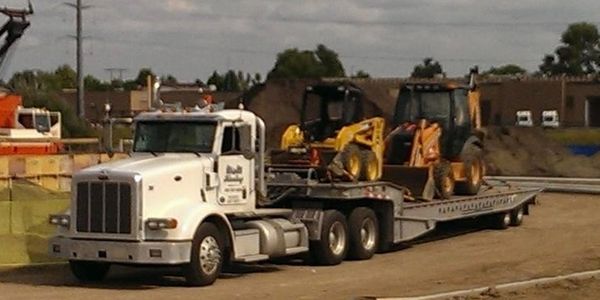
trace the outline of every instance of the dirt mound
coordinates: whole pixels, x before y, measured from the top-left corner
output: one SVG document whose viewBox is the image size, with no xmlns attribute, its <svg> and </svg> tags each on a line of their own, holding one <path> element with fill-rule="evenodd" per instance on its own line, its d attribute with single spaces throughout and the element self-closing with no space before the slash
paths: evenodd
<svg viewBox="0 0 600 300">
<path fill-rule="evenodd" d="M 504 127 L 498 128 L 487 128 L 485 147 L 485 157 L 488 167 L 488 175 L 497 175 L 520 176 L 524 175 L 535 176 L 578 177 L 600 177 L 600 155 L 589 157 L 572 155 L 566 147 L 548 138 L 543 129 L 537 128 L 508 128 Z"/>
</svg>

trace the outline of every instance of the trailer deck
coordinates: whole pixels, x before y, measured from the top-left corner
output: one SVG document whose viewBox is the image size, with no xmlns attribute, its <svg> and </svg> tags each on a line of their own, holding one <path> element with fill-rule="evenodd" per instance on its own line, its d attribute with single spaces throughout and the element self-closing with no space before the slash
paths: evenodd
<svg viewBox="0 0 600 300">
<path fill-rule="evenodd" d="M 493 215 L 509 213 L 523 207 L 524 213 L 528 213 L 527 206 L 535 201 L 535 196 L 544 189 L 539 188 L 491 187 L 474 196 L 456 196 L 446 200 L 416 201 L 407 200 L 407 189 L 389 182 L 346 182 L 324 183 L 313 180 L 288 175 L 282 176 L 276 176 L 267 182 L 269 194 L 274 198 L 273 203 L 291 203 L 294 213 L 294 217 L 306 224 L 312 233 L 311 238 L 315 238 L 321 225 L 322 212 L 326 207 L 322 206 L 324 200 L 335 202 L 343 205 L 343 202 L 362 201 L 373 203 L 389 203 L 392 209 L 383 213 L 384 225 L 388 218 L 387 227 L 391 228 L 389 240 L 392 243 L 406 242 L 419 237 L 435 229 L 437 223 Z M 387 219 L 384 214 L 390 214 Z"/>
</svg>

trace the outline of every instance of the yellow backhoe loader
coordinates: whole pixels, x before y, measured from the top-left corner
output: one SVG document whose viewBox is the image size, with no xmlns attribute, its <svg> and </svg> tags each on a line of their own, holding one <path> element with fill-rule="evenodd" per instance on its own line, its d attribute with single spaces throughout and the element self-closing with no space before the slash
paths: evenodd
<svg viewBox="0 0 600 300">
<path fill-rule="evenodd" d="M 363 119 L 363 94 L 360 89 L 350 83 L 321 83 L 306 88 L 303 98 L 300 122 L 287 128 L 282 136 L 280 151 L 273 152 L 271 159 L 274 165 L 285 165 L 299 167 L 309 167 L 317 170 L 318 175 L 320 180 L 353 180 L 376 181 L 381 177 L 382 173 L 384 142 L 384 130 L 385 122 L 383 118 L 378 117 L 367 119 Z"/>
<path fill-rule="evenodd" d="M 484 135 L 481 129 L 479 93 L 475 80 L 478 71 L 475 67 L 471 71 L 470 81 L 468 85 L 451 82 L 436 83 L 430 82 L 419 82 L 403 84 L 400 89 L 394 116 L 394 129 L 386 138 L 385 159 L 383 171 L 383 178 L 407 187 L 416 197 L 431 199 L 435 196 L 444 200 L 454 194 L 473 195 L 477 193 L 482 183 L 485 170 L 482 153 Z"/>
</svg>

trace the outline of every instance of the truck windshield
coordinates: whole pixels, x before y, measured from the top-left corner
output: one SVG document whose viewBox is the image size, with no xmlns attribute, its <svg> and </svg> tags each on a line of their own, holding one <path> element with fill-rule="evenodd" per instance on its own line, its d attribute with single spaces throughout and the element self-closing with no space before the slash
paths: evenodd
<svg viewBox="0 0 600 300">
<path fill-rule="evenodd" d="M 137 123 L 134 144 L 134 152 L 181 152 L 208 153 L 212 152 L 217 122 L 170 121 L 141 121 Z"/>
<path fill-rule="evenodd" d="M 400 124 L 406 122 L 414 122 L 420 119 L 435 120 L 446 120 L 450 114 L 451 95 L 449 91 L 433 92 L 413 92 L 407 89 L 403 89 L 400 93 L 396 112 L 395 123 Z"/>
</svg>

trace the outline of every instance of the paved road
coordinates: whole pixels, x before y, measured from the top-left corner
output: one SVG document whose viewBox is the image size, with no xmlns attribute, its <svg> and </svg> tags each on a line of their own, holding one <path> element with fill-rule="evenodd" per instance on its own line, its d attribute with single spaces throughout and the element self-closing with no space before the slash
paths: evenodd
<svg viewBox="0 0 600 300">
<path fill-rule="evenodd" d="M 81 285 L 72 278 L 65 265 L 23 270 L 5 270 L 0 272 L 0 299 L 53 299 L 57 298 L 98 299 L 186 299 L 190 298 L 259 299 L 349 299 L 359 296 L 396 296 L 419 295 L 554 275 L 600 268 L 600 196 L 545 194 L 539 196 L 539 205 L 534 206 L 522 226 L 503 231 L 480 230 L 448 238 L 439 238 L 398 251 L 379 255 L 368 261 L 351 261 L 335 267 L 315 267 L 292 261 L 287 263 L 240 266 L 232 273 L 223 275 L 213 286 L 202 288 L 185 287 L 182 279 L 176 276 L 176 270 L 143 270 L 124 268 L 114 268 L 105 283 L 93 285 Z"/>
</svg>

